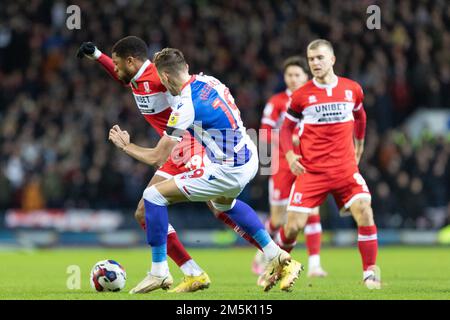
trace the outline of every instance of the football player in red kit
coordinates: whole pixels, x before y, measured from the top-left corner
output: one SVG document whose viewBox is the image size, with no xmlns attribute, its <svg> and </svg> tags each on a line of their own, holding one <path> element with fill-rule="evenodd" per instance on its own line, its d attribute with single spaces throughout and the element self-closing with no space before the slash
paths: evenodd
<svg viewBox="0 0 450 320">
<path fill-rule="evenodd" d="M 366 123 L 366 116 L 363 106 L 363 92 L 359 84 L 349 79 L 335 75 L 333 69 L 336 58 L 330 41 L 319 39 L 310 43 L 307 48 L 307 58 L 313 79 L 294 92 L 281 130 L 281 145 L 291 170 L 297 177 L 289 199 L 287 223 L 282 227 L 286 237 L 294 242 L 300 230 L 305 226 L 309 214 L 324 201 L 328 194 L 332 194 L 341 210 L 349 210 L 357 223 L 358 229 L 358 245 L 363 267 L 363 281 L 369 289 L 381 288 L 380 271 L 376 264 L 378 247 L 376 226 L 374 222 L 370 193 L 367 184 L 357 168 L 363 151 Z M 296 153 L 292 140 L 292 135 L 297 124 L 301 120 L 303 124 L 303 130 L 300 141 L 300 150 Z"/>
<path fill-rule="evenodd" d="M 285 115 L 292 93 L 307 82 L 309 78 L 309 70 L 307 62 L 305 58 L 298 56 L 293 56 L 286 59 L 283 64 L 284 81 L 286 85 L 286 90 L 273 95 L 266 104 L 261 122 L 261 130 L 265 130 L 266 143 L 272 144 L 272 148 L 276 148 L 279 152 L 272 156 L 271 172 L 271 176 L 269 180 L 269 191 L 270 217 L 266 222 L 266 229 L 275 240 L 277 244 L 289 253 L 296 244 L 296 239 L 292 242 L 287 240 L 283 230 L 279 228 L 286 222 L 286 209 L 293 183 L 295 182 L 296 176 L 292 173 L 290 169 L 284 153 L 279 147 L 279 135 L 277 133 L 283 122 Z M 309 215 L 306 227 L 304 233 L 309 256 L 308 271 L 308 276 L 313 277 L 323 277 L 328 274 L 322 269 L 320 262 L 321 228 L 319 212 L 319 207 L 316 207 Z M 260 275 L 264 269 L 265 263 L 262 258 L 262 253 L 257 250 L 252 266 L 252 271 L 256 274 Z M 299 142 L 300 126 L 300 122 L 296 127 L 293 136 L 294 148 L 298 149 Z"/>
<path fill-rule="evenodd" d="M 81 45 L 77 54 L 78 58 L 86 57 L 101 64 L 111 77 L 123 85 L 130 88 L 139 110 L 146 120 L 156 131 L 162 137 L 167 125 L 173 107 L 177 103 L 176 98 L 171 95 L 161 83 L 155 66 L 147 57 L 148 47 L 142 39 L 134 36 L 129 36 L 119 40 L 112 48 L 112 58 L 101 52 L 92 42 L 86 42 Z M 188 132 L 174 149 L 171 156 L 167 162 L 163 163 L 149 182 L 149 186 L 153 185 L 179 174 L 205 165 L 209 160 L 205 154 L 204 149 Z M 185 277 L 179 285 L 172 292 L 191 292 L 209 287 L 210 278 L 190 256 L 179 239 L 174 228 L 169 224 L 167 244 L 167 251 L 170 258 L 179 266 Z M 238 227 L 226 214 L 213 210 L 217 218 L 226 224 L 242 237 L 257 247 L 259 247 L 255 240 Z M 146 226 L 143 200 L 141 199 L 134 215 L 144 230 Z M 146 156 L 146 149 L 132 144 L 133 152 Z M 156 282 L 153 287 L 147 286 L 146 291 L 150 291 L 160 288 Z"/>
</svg>

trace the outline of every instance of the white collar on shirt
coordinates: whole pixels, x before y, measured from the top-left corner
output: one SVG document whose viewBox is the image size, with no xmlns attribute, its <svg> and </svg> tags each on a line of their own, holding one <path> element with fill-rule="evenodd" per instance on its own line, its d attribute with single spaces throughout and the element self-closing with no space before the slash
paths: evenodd
<svg viewBox="0 0 450 320">
<path fill-rule="evenodd" d="M 313 81 L 314 85 L 320 88 L 325 89 L 332 89 L 337 86 L 338 82 L 338 78 L 335 74 L 334 78 L 335 77 L 332 83 L 326 84 L 322 84 L 317 81 L 316 78 L 313 78 Z"/>
<path fill-rule="evenodd" d="M 335 74 L 335 78 L 333 82 L 329 84 L 321 84 L 314 78 L 313 77 L 313 82 L 315 86 L 322 89 L 326 89 L 327 95 L 328 96 L 332 96 L 332 90 L 337 86 L 338 82 L 338 78 Z"/>
<path fill-rule="evenodd" d="M 137 81 L 142 75 L 147 68 L 151 63 L 150 60 L 147 59 L 143 64 L 135 75 L 131 80 L 132 81 Z"/>
</svg>

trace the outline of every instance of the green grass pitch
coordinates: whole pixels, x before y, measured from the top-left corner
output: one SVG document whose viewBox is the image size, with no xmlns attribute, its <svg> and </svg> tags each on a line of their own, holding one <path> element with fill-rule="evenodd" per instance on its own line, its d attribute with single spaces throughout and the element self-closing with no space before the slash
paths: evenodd
<svg viewBox="0 0 450 320">
<path fill-rule="evenodd" d="M 324 279 L 309 279 L 303 273 L 291 293 L 281 292 L 277 286 L 266 294 L 256 286 L 256 277 L 250 272 L 250 265 L 255 251 L 249 248 L 211 249 L 190 249 L 190 253 L 208 273 L 212 281 L 209 289 L 195 293 L 173 294 L 160 290 L 145 295 L 131 295 L 127 292 L 143 278 L 150 263 L 150 254 L 148 249 L 59 249 L 49 250 L 0 252 L 0 299 L 82 299 L 86 300 L 101 299 L 224 299 L 302 299 L 450 299 L 450 251 L 448 247 L 380 247 L 378 262 L 381 269 L 384 288 L 371 291 L 362 286 L 361 263 L 357 248 L 323 248 L 322 253 L 322 264 L 330 275 Z M 116 293 L 98 293 L 93 291 L 89 284 L 89 272 L 94 263 L 103 259 L 115 259 L 123 265 L 127 272 L 127 283 L 124 291 Z M 71 265 L 79 265 L 81 272 L 81 288 L 76 290 L 68 290 L 66 283 L 69 276 L 66 269 Z M 171 261 L 170 267 L 176 285 L 183 275 Z M 300 248 L 293 252 L 293 258 L 302 261 L 306 261 L 305 249 Z"/>
</svg>

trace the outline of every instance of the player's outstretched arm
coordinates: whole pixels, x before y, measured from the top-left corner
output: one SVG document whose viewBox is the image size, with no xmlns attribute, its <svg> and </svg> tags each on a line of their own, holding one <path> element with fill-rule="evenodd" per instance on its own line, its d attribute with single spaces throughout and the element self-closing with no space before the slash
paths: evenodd
<svg viewBox="0 0 450 320">
<path fill-rule="evenodd" d="M 125 83 L 118 78 L 116 73 L 114 70 L 114 64 L 111 58 L 107 55 L 103 53 L 96 47 L 94 43 L 90 42 L 83 42 L 79 48 L 77 52 L 77 56 L 80 60 L 85 57 L 91 60 L 96 61 L 102 65 L 105 70 L 111 77 L 122 85 L 127 86 Z"/>
<path fill-rule="evenodd" d="M 178 142 L 166 136 L 162 137 L 155 148 L 147 148 L 139 146 L 135 144 L 130 142 L 130 137 L 127 131 L 121 130 L 119 126 L 115 124 L 110 130 L 109 135 L 109 139 L 120 149 L 129 155 L 137 160 L 152 166 L 159 167 L 165 163 L 170 155 L 172 150 Z"/>
</svg>

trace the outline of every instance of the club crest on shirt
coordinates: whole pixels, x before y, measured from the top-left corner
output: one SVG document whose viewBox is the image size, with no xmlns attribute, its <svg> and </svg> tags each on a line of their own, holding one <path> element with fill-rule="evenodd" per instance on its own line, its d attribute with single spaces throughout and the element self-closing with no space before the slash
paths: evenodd
<svg viewBox="0 0 450 320">
<path fill-rule="evenodd" d="M 309 103 L 316 103 L 317 101 L 317 99 L 315 95 L 311 95 L 310 97 L 309 95 Z"/>
<path fill-rule="evenodd" d="M 148 93 L 151 91 L 149 85 L 149 81 L 148 83 L 147 81 L 143 83 L 145 92 Z"/>
<path fill-rule="evenodd" d="M 351 90 L 345 90 L 345 100 L 347 101 L 351 101 L 349 102 L 353 101 L 353 91 Z"/>
</svg>

